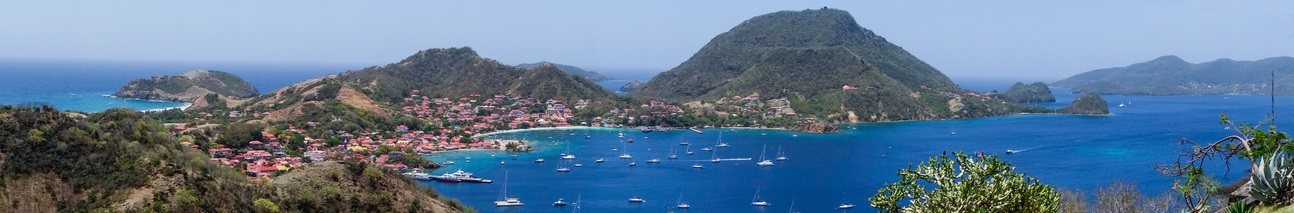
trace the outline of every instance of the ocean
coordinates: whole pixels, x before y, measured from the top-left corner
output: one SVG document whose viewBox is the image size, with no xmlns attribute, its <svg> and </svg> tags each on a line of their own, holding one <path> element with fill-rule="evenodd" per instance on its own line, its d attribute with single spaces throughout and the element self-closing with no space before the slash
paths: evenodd
<svg viewBox="0 0 1294 213">
<path fill-rule="evenodd" d="M 704 135 L 685 130 L 647 133 L 632 129 L 542 130 L 507 133 L 490 136 L 494 138 L 535 140 L 538 149 L 512 160 L 509 153 L 497 151 L 473 151 L 444 153 L 427 157 L 436 161 L 451 159 L 458 162 L 431 173 L 438 174 L 462 169 L 497 182 L 488 184 L 421 182 L 482 212 L 571 212 L 575 206 L 555 207 L 550 203 L 560 198 L 570 202 L 582 200 L 582 212 L 649 212 L 678 211 L 672 208 L 680 199 L 693 207 L 679 212 L 786 212 L 793 202 L 796 210 L 804 212 L 835 212 L 842 202 L 857 204 L 853 212 L 875 212 L 866 202 L 883 184 L 898 181 L 897 171 L 945 152 L 960 151 L 993 154 L 1017 167 L 1017 171 L 1063 189 L 1078 189 L 1091 194 L 1097 187 L 1117 181 L 1135 182 L 1143 194 L 1152 196 L 1167 193 L 1175 178 L 1163 176 L 1151 169 L 1154 165 L 1172 163 L 1181 149 L 1189 147 L 1177 143 L 1183 138 L 1207 143 L 1235 132 L 1217 123 L 1221 113 L 1228 113 L 1236 121 L 1257 122 L 1271 111 L 1269 96 L 1105 96 L 1113 114 L 1109 116 L 1088 116 L 1037 114 L 972 119 L 859 124 L 842 126 L 842 132 L 831 134 L 811 134 L 774 130 L 742 129 L 706 129 Z M 711 153 L 698 150 L 715 144 L 721 133 L 730 147 L 716 149 L 718 158 L 759 158 L 765 145 L 768 159 L 774 157 L 780 148 L 789 159 L 770 167 L 758 167 L 753 160 L 739 160 L 710 163 Z M 1241 162 L 1227 174 L 1221 162 L 1209 165 L 1209 172 L 1226 184 L 1246 175 Z M 521 207 L 498 208 L 493 206 L 503 189 L 506 173 L 508 196 L 520 198 L 526 205 Z M 1041 105 L 1049 107 L 1062 107 L 1078 96 L 1054 87 L 1058 102 Z M 749 204 L 758 191 L 761 199 L 773 203 L 767 207 L 754 207 Z M 567 150 L 578 157 L 574 160 L 560 160 L 558 155 Z M 695 155 L 684 155 L 683 141 L 689 142 Z M 619 132 L 635 139 L 635 143 L 622 143 Z M 638 204 L 626 202 L 633 195 L 648 201 Z M 568 173 L 554 172 L 559 165 L 571 166 Z M 1278 121 L 1294 121 L 1288 114 L 1278 114 Z M 1292 97 L 1277 97 L 1277 104 L 1294 101 Z M 644 163 L 649 158 L 659 158 L 664 162 L 657 164 Z M 623 152 L 632 154 L 631 161 L 617 158 Z M 1288 111 L 1288 105 L 1277 105 L 1276 112 Z M 678 160 L 665 159 L 671 153 L 679 154 Z M 606 163 L 594 163 L 596 158 L 606 158 Z M 1007 149 L 1023 151 L 1005 155 Z M 546 159 L 545 163 L 533 163 L 538 158 Z M 690 168 L 694 164 L 703 165 L 703 169 Z"/>
<path fill-rule="evenodd" d="M 0 59 L 0 103 L 1 104 L 47 103 L 63 110 L 72 110 L 88 112 L 98 112 L 113 108 L 130 108 L 138 110 L 163 109 L 177 107 L 184 107 L 183 103 L 120 99 L 109 96 L 132 79 L 164 75 L 177 75 L 187 71 L 203 69 L 225 71 L 241 76 L 255 87 L 263 94 L 304 80 L 321 77 L 330 73 L 337 73 L 362 68 L 369 65 L 335 64 L 257 63 L 179 62 L 107 61 L 85 60 L 13 59 Z"/>
</svg>

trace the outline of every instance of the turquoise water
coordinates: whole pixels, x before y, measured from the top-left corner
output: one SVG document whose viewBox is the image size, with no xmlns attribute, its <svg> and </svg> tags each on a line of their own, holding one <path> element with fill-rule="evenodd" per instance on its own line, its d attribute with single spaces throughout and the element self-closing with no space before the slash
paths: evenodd
<svg viewBox="0 0 1294 213">
<path fill-rule="evenodd" d="M 1256 121 L 1269 112 L 1269 96 L 1179 96 L 1169 97 L 1107 96 L 1113 116 L 1083 116 L 1040 114 L 975 119 L 844 125 L 841 134 L 808 134 L 771 130 L 733 129 L 707 129 L 705 134 L 682 131 L 643 133 L 636 130 L 553 130 L 510 133 L 491 136 L 495 138 L 526 138 L 539 141 L 540 148 L 535 152 L 520 154 L 518 160 L 510 160 L 507 153 L 492 151 L 459 152 L 430 156 L 436 161 L 451 157 L 458 163 L 432 173 L 438 174 L 463 169 L 499 182 L 491 184 L 447 184 L 432 182 L 426 184 L 483 212 L 570 212 L 572 207 L 558 208 L 550 204 L 558 198 L 574 201 L 580 195 L 584 212 L 660 212 L 670 210 L 680 196 L 693 207 L 689 212 L 786 212 L 793 200 L 796 210 L 807 212 L 832 212 L 843 201 L 859 204 L 854 212 L 874 212 L 865 201 L 884 184 L 897 180 L 896 171 L 947 151 L 985 152 L 999 155 L 1021 172 L 1062 188 L 1081 189 L 1090 193 L 1097 187 L 1117 180 L 1137 182 L 1144 194 L 1157 195 L 1168 191 L 1173 179 L 1155 173 L 1150 166 L 1172 162 L 1182 147 L 1176 141 L 1182 137 L 1209 142 L 1234 132 L 1217 124 L 1220 113 L 1230 113 L 1237 121 Z M 719 158 L 759 158 L 761 146 L 767 145 L 770 159 L 781 145 L 790 160 L 777 162 L 774 167 L 757 167 L 754 161 L 727 161 L 716 164 L 709 163 L 710 154 L 696 149 L 714 144 L 720 132 L 731 147 L 717 149 Z M 521 198 L 526 207 L 496 208 L 491 203 L 499 197 L 505 172 L 509 174 L 509 196 Z M 566 164 L 582 163 L 585 167 L 573 167 L 568 174 L 553 171 L 563 162 L 557 156 L 568 147 L 578 158 Z M 748 205 L 757 190 L 773 206 L 760 208 Z M 1063 106 L 1077 96 L 1058 90 L 1059 102 L 1044 106 Z M 627 167 L 628 160 L 617 159 L 624 145 L 638 166 Z M 695 155 L 683 155 L 679 141 L 691 142 Z M 1238 168 L 1220 179 L 1229 182 L 1245 174 Z M 635 139 L 636 143 L 624 144 L 615 135 L 622 131 Z M 636 194 L 648 201 L 642 204 L 632 204 L 625 201 Z M 1214 174 L 1222 175 L 1224 171 L 1219 164 L 1210 166 Z M 678 160 L 665 159 L 672 149 L 680 154 Z M 649 158 L 661 158 L 662 164 L 643 163 Z M 1290 103 L 1291 97 L 1278 97 L 1277 103 Z M 1015 154 L 1003 154 L 1006 149 L 1026 150 Z M 1289 115 L 1281 114 L 1278 121 L 1293 121 Z M 592 162 L 600 156 L 608 161 L 600 164 Z M 535 158 L 546 158 L 546 163 L 532 163 Z M 704 169 L 689 168 L 693 163 L 704 165 Z M 1130 103 L 1127 108 L 1117 108 L 1117 103 Z M 1277 111 L 1288 111 L 1288 107 L 1278 106 Z M 464 162 L 464 157 L 472 157 L 471 163 Z"/>
<path fill-rule="evenodd" d="M 306 79 L 317 78 L 329 73 L 337 73 L 364 66 L 272 63 L 225 63 L 203 62 L 130 62 L 112 61 L 19 59 L 0 59 L 0 104 L 47 103 L 64 110 L 73 110 L 89 112 L 97 112 L 112 108 L 130 108 L 141 110 L 181 107 L 185 103 L 147 101 L 119 99 L 108 96 L 133 79 L 164 75 L 175 75 L 192 70 L 204 69 L 225 71 L 241 76 L 264 94 Z"/>
</svg>

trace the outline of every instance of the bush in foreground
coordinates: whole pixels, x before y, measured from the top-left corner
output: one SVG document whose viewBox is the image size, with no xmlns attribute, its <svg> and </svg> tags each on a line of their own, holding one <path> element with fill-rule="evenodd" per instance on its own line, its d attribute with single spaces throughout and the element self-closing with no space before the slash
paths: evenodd
<svg viewBox="0 0 1294 213">
<path fill-rule="evenodd" d="M 972 157 L 960 152 L 941 154 L 918 166 L 898 171 L 900 181 L 887 184 L 869 199 L 872 207 L 884 212 L 1058 212 L 1060 196 L 1052 186 L 1040 183 L 1036 178 L 1029 177 L 1015 172 L 1015 168 L 1008 163 L 1000 160 L 994 155 L 983 157 Z M 902 206 L 898 203 L 906 199 L 911 203 L 907 206 Z"/>
</svg>

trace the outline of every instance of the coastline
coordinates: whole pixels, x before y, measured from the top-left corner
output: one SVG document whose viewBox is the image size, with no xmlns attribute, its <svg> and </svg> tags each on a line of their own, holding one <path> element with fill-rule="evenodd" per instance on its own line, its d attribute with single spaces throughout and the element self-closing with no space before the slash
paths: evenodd
<svg viewBox="0 0 1294 213">
<path fill-rule="evenodd" d="M 520 132 L 536 131 L 557 130 L 569 130 L 592 129 L 609 130 L 620 129 L 624 128 L 604 127 L 576 126 L 565 126 L 563 127 L 543 127 L 523 129 L 518 129 L 499 131 L 492 132 L 488 133 L 478 134 L 473 135 L 472 138 L 477 138 L 490 136 L 500 134 Z"/>
<path fill-rule="evenodd" d="M 104 94 L 101 96 L 117 99 L 124 100 L 143 101 L 161 103 L 182 103 L 182 106 L 174 107 L 159 108 L 149 109 L 136 109 L 137 111 L 144 112 L 152 112 L 163 111 L 173 109 L 187 110 L 189 107 L 193 106 L 193 102 L 176 102 L 159 100 L 155 100 L 132 98 L 124 98 L 116 96 L 112 94 Z"/>
</svg>

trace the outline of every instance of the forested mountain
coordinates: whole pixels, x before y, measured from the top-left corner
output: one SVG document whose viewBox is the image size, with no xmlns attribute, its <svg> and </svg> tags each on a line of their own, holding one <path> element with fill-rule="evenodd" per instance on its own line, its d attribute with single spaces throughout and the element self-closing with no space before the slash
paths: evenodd
<svg viewBox="0 0 1294 213">
<path fill-rule="evenodd" d="M 544 64 L 551 64 L 564 71 L 574 75 L 583 77 L 595 82 L 600 81 L 613 80 L 612 78 L 608 77 L 596 72 L 585 70 L 576 66 L 554 63 L 544 61 L 544 62 L 531 63 L 527 63 L 516 65 L 516 67 L 530 69 L 537 68 Z"/>
<path fill-rule="evenodd" d="M 157 76 L 149 78 L 142 78 L 133 80 L 118 90 L 114 95 L 123 98 L 129 98 L 181 102 L 192 102 L 210 93 L 215 93 L 226 97 L 247 98 L 259 95 L 258 91 L 249 83 L 237 76 L 226 72 L 206 70 L 195 70 L 175 76 Z"/>
<path fill-rule="evenodd" d="M 1128 95 L 1204 95 L 1227 94 L 1270 94 L 1272 90 L 1271 85 L 1274 75 L 1276 95 L 1294 95 L 1294 57 L 1276 57 L 1253 61 L 1238 61 L 1223 59 L 1197 64 L 1189 63 L 1178 57 L 1169 55 L 1160 57 L 1153 60 L 1122 67 L 1101 69 L 1085 72 L 1053 83 L 1054 86 L 1069 88 L 1074 92 L 1085 93 Z"/>
<path fill-rule="evenodd" d="M 1038 109 L 990 100 L 982 97 L 962 98 L 967 95 L 980 96 L 961 89 L 939 71 L 882 37 L 858 25 L 849 13 L 842 10 L 824 8 L 819 10 L 783 11 L 754 17 L 715 37 L 689 59 L 678 66 L 655 77 L 630 95 L 640 97 L 684 101 L 707 101 L 728 97 L 758 95 L 762 98 L 788 97 L 796 111 L 805 114 L 838 118 L 830 120 L 853 122 L 863 121 L 918 120 L 991 116 Z"/>
</svg>

